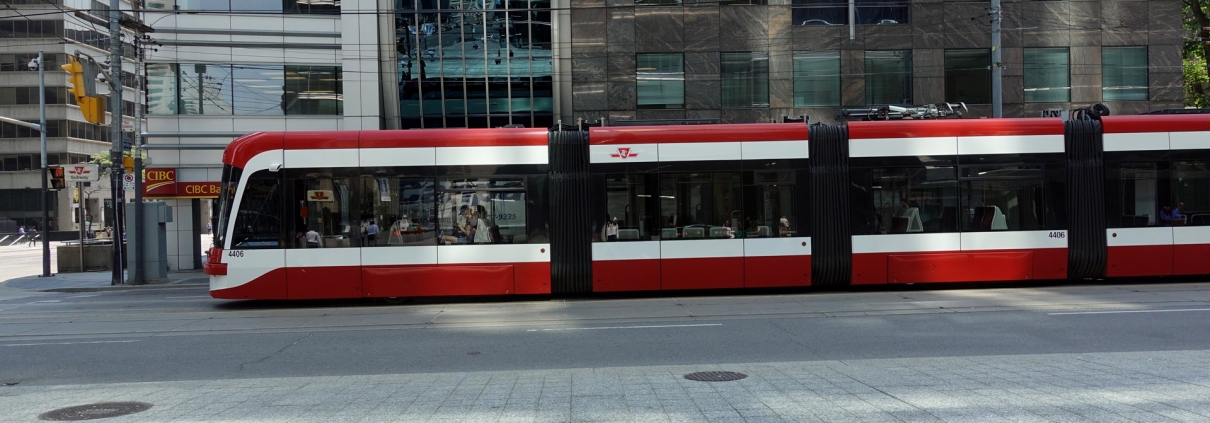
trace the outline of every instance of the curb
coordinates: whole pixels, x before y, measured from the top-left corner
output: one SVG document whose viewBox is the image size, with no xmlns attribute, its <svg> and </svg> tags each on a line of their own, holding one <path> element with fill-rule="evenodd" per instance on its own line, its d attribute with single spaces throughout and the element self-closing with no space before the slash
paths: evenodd
<svg viewBox="0 0 1210 423">
<path fill-rule="evenodd" d="M 208 287 L 210 283 L 183 283 L 179 284 L 166 284 L 144 285 L 123 285 L 96 287 L 62 288 L 31 290 L 29 291 L 44 292 L 72 293 L 89 292 L 114 291 L 134 290 L 157 289 L 179 289 L 203 287 Z"/>
</svg>

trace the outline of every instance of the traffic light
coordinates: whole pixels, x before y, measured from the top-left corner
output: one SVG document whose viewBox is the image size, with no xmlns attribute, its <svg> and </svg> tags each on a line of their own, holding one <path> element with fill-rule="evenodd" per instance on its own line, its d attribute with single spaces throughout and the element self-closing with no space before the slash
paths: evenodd
<svg viewBox="0 0 1210 423">
<path fill-rule="evenodd" d="M 134 161 L 133 157 L 127 156 L 123 156 L 123 166 L 126 173 L 133 173 L 134 167 Z"/>
<path fill-rule="evenodd" d="M 65 177 L 65 171 L 63 167 L 59 166 L 47 166 L 50 173 L 50 190 L 60 190 L 66 188 Z"/>
<path fill-rule="evenodd" d="M 75 56 L 67 55 L 69 63 L 62 65 L 62 69 L 69 73 L 72 87 L 69 91 L 75 99 L 86 121 L 101 125 L 105 124 L 105 98 L 97 95 L 95 77 L 97 73 L 95 65 L 90 62 L 80 62 Z"/>
</svg>

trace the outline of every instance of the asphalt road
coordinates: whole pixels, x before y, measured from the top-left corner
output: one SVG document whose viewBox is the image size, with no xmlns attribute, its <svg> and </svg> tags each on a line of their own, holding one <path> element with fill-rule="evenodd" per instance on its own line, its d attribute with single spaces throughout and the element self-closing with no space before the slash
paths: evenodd
<svg viewBox="0 0 1210 423">
<path fill-rule="evenodd" d="M 620 297 L 576 300 L 526 299 L 479 299 L 390 305 L 373 301 L 267 302 L 213 300 L 203 287 L 49 294 L 0 301 L 0 383 L 20 382 L 21 386 L 308 376 L 370 375 L 643 366 L 1032 354 L 1210 350 L 1210 283 L 1146 283 L 1136 284 L 1031 286 L 1018 288 L 948 289 L 908 287 L 890 291 L 840 292 L 766 292 L 756 295 L 709 294 L 669 297 Z"/>
</svg>

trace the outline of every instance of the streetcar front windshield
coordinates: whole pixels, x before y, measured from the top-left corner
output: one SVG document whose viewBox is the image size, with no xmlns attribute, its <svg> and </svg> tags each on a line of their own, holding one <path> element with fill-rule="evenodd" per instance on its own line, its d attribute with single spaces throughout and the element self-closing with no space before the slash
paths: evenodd
<svg viewBox="0 0 1210 423">
<path fill-rule="evenodd" d="M 218 226 L 214 229 L 213 246 L 219 248 L 224 248 L 228 224 L 232 206 L 234 202 L 242 170 L 230 165 L 224 165 L 221 182 L 219 198 L 220 204 L 220 212 L 218 216 Z"/>
</svg>

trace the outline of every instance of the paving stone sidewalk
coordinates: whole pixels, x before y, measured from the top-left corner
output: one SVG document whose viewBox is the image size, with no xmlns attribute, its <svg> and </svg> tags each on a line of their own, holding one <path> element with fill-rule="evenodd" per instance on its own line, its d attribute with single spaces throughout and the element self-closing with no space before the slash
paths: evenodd
<svg viewBox="0 0 1210 423">
<path fill-rule="evenodd" d="M 209 278 L 200 271 L 169 272 L 167 281 L 162 284 L 137 286 L 129 285 L 111 285 L 112 273 L 107 271 L 93 272 L 58 274 L 48 278 L 33 276 L 13 279 L 0 283 L 9 288 L 36 291 L 65 290 L 116 289 L 125 289 L 154 288 L 158 286 L 173 285 L 203 285 L 208 284 Z"/>
<path fill-rule="evenodd" d="M 255 379 L 51 386 L 0 386 L 0 422 L 36 422 L 39 414 L 58 408 L 107 401 L 141 401 L 155 405 L 145 412 L 104 420 L 113 423 L 152 422 L 764 422 L 1109 422 L 1210 421 L 1210 351 L 1153 352 L 953 357 L 583 369 Z M 685 373 L 713 370 L 740 371 L 749 377 L 735 382 L 696 382 L 682 378 Z"/>
</svg>

